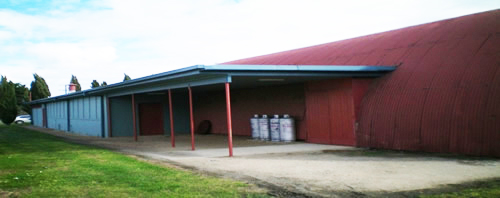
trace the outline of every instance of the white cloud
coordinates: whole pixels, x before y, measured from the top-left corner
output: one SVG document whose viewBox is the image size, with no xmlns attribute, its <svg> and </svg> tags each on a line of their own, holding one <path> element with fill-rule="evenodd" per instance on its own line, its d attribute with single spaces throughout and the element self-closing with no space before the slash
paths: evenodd
<svg viewBox="0 0 500 198">
<path fill-rule="evenodd" d="M 80 67 L 90 66 L 96 64 L 106 63 L 108 64 L 116 59 L 116 55 L 115 48 L 111 45 L 104 45 L 100 43 L 92 42 L 80 42 L 76 43 L 44 43 L 32 44 L 27 50 L 27 54 L 33 55 L 38 60 L 46 64 L 65 65 L 72 65 Z"/>
<path fill-rule="evenodd" d="M 77 76 L 83 88 L 89 88 L 93 79 L 110 83 L 121 82 L 124 72 L 135 78 L 197 64 L 212 64 L 329 42 L 473 13 L 500 8 L 500 2 L 496 1 L 451 0 L 437 1 L 422 0 L 418 1 L 385 0 L 381 1 L 343 1 L 321 0 L 313 1 L 291 0 L 244 0 L 238 3 L 230 0 L 200 1 L 140 1 L 107 0 L 103 1 L 93 1 L 88 5 L 82 7 L 69 3 L 41 14 L 31 15 L 5 9 L 0 12 L 0 74 L 8 76 L 11 80 L 29 85 L 32 79 L 32 73 L 38 73 L 47 80 L 53 95 L 64 94 L 64 84 L 68 84 L 72 74 Z"/>
</svg>

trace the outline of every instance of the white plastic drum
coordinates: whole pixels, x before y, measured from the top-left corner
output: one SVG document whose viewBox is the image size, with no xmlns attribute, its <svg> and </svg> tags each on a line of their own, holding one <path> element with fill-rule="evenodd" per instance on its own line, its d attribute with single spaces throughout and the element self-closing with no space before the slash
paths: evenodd
<svg viewBox="0 0 500 198">
<path fill-rule="evenodd" d="M 280 122 L 279 115 L 274 115 L 274 117 L 270 119 L 270 129 L 271 141 L 275 142 L 279 142 L 280 140 Z"/>
<path fill-rule="evenodd" d="M 265 141 L 269 140 L 269 117 L 268 119 L 266 114 L 262 115 L 262 118 L 259 118 L 259 123 L 260 139 Z"/>
<path fill-rule="evenodd" d="M 252 136 L 253 139 L 260 139 L 259 122 L 259 118 L 258 114 L 255 114 L 250 120 Z"/>
<path fill-rule="evenodd" d="M 295 126 L 294 119 L 292 118 L 287 114 L 285 114 L 280 120 L 280 140 L 284 142 L 291 142 L 296 140 L 295 131 Z"/>
</svg>

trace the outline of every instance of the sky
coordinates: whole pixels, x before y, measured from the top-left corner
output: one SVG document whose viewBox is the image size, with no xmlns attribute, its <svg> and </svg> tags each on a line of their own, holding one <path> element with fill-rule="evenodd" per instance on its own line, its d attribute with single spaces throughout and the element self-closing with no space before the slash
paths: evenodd
<svg viewBox="0 0 500 198">
<path fill-rule="evenodd" d="M 101 0 L 0 0 L 0 75 L 6 76 L 11 81 L 24 84 L 29 88 L 34 72 L 45 79 L 53 96 L 63 95 L 72 75 L 76 76 L 83 89 L 89 89 L 92 80 L 105 81 L 109 84 L 121 82 L 126 72 L 132 79 L 195 65 L 209 65 L 336 41 L 476 13 L 500 8 L 500 0 L 313 0 Z"/>
</svg>

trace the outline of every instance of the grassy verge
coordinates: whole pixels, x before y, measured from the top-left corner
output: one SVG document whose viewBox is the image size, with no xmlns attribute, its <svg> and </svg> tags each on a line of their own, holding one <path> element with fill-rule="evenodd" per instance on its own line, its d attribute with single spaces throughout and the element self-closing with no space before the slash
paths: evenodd
<svg viewBox="0 0 500 198">
<path fill-rule="evenodd" d="M 148 163 L 118 153 L 92 147 L 67 143 L 53 136 L 32 131 L 16 126 L 0 126 L 0 197 L 267 197 L 261 192 L 256 192 L 246 184 L 238 182 L 195 174 L 190 172 Z"/>
<path fill-rule="evenodd" d="M 470 184 L 469 186 L 465 186 L 458 191 L 454 192 L 428 195 L 421 195 L 420 198 L 468 198 L 472 197 L 477 198 L 495 198 L 500 197 L 500 180 L 496 180 L 484 181 L 482 182 Z"/>
</svg>

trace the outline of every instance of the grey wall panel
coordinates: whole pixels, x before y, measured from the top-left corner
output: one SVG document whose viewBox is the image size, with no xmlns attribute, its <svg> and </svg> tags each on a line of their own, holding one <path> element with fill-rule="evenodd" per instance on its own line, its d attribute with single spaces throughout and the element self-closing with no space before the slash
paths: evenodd
<svg viewBox="0 0 500 198">
<path fill-rule="evenodd" d="M 33 108 L 32 111 L 32 117 L 33 125 L 39 127 L 43 127 L 43 113 L 42 108 Z"/>
<path fill-rule="evenodd" d="M 96 136 L 100 137 L 101 135 L 101 124 L 100 120 L 71 120 L 70 127 L 71 127 L 71 131 L 83 135 L 92 136 Z"/>
<path fill-rule="evenodd" d="M 80 99 L 76 99 L 78 105 L 77 106 L 75 110 L 75 113 L 79 116 L 74 118 L 76 119 L 76 118 L 80 119 L 84 119 L 84 113 L 83 98 L 78 98 Z"/>
<path fill-rule="evenodd" d="M 91 98 L 87 97 L 83 99 L 84 111 L 84 119 L 87 120 L 91 120 L 92 118 L 91 114 L 90 116 L 92 106 L 89 104 L 91 104 L 90 99 Z"/>
<path fill-rule="evenodd" d="M 190 126 L 189 103 L 189 98 L 187 92 L 173 92 L 172 95 L 173 114 L 174 120 L 174 128 L 175 134 L 190 134 Z M 165 133 L 168 135 L 170 134 L 170 118 L 168 106 L 168 97 L 165 106 L 164 116 L 166 121 L 164 126 L 166 127 Z"/>
<path fill-rule="evenodd" d="M 50 128 L 59 130 L 63 130 L 67 131 L 68 130 L 67 125 L 68 127 L 67 108 L 67 102 L 65 101 L 62 101 L 58 102 L 49 103 L 46 105 L 47 113 L 47 127 Z"/>
<path fill-rule="evenodd" d="M 102 105 L 100 96 L 93 96 L 91 97 L 86 97 L 74 99 L 70 101 L 70 131 L 84 135 L 93 136 L 101 136 L 102 128 L 102 121 L 101 119 L 102 115 L 101 111 Z"/>
<path fill-rule="evenodd" d="M 101 116 L 102 116 L 101 120 L 102 128 L 101 127 L 102 133 L 102 137 L 109 137 L 108 128 L 107 111 L 107 109 L 106 96 L 102 96 L 101 99 L 101 107 L 102 105 L 101 112 Z"/>
<path fill-rule="evenodd" d="M 112 133 L 112 137 L 127 136 L 133 136 L 132 110 L 131 105 L 131 96 L 124 96 L 122 97 L 116 97 L 110 98 L 111 121 Z"/>
</svg>

